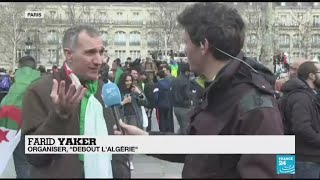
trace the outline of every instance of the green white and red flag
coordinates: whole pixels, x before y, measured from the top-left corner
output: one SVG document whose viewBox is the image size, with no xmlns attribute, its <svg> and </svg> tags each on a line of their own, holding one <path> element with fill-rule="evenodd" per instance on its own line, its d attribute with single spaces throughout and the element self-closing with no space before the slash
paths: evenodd
<svg viewBox="0 0 320 180">
<path fill-rule="evenodd" d="M 25 67 L 18 69 L 16 73 L 15 82 L 11 87 L 8 93 L 1 102 L 0 107 L 0 160 L 1 158 L 0 165 L 0 176 L 5 168 L 7 163 L 20 140 L 21 134 L 22 117 L 21 116 L 22 104 L 24 97 L 25 93 L 30 86 L 32 84 L 37 81 L 40 77 L 39 71 L 33 69 L 28 67 Z"/>
</svg>

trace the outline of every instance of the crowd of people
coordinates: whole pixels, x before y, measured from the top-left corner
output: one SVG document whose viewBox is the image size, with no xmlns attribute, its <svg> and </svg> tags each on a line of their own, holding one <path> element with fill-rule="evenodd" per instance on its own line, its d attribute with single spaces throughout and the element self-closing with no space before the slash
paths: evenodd
<svg viewBox="0 0 320 180">
<path fill-rule="evenodd" d="M 1 102 L 1 108 L 10 107 L 1 117 L 0 122 L 1 128 L 22 129 L 23 136 L 13 155 L 18 178 L 30 177 L 43 178 L 81 178 L 85 177 L 130 178 L 133 169 L 132 156 L 121 154 L 113 154 L 111 159 L 108 155 L 93 156 L 94 162 L 85 155 L 65 154 L 54 155 L 46 154 L 37 155 L 31 154 L 23 155 L 24 135 L 89 135 L 123 135 L 120 131 L 113 128 L 117 120 L 113 117 L 110 109 L 103 108 L 103 112 L 90 110 L 86 108 L 99 109 L 104 107 L 100 89 L 104 83 L 113 82 L 117 84 L 122 95 L 121 114 L 123 120 L 120 124 L 126 135 L 167 135 L 171 134 L 192 135 L 296 135 L 296 171 L 295 178 L 320 178 L 320 100 L 319 96 L 320 82 L 320 63 L 302 60 L 291 64 L 288 78 L 284 80 L 277 80 L 272 72 L 262 64 L 246 56 L 242 51 L 245 35 L 245 24 L 237 10 L 221 3 L 195 3 L 183 11 L 176 19 L 185 30 L 184 39 L 186 45 L 185 50 L 188 62 L 176 60 L 172 57 L 168 62 L 150 58 L 132 60 L 129 56 L 124 64 L 118 57 L 109 67 L 109 58 L 104 59 L 104 47 L 98 30 L 88 25 L 75 25 L 64 32 L 63 47 L 66 60 L 60 68 L 55 67 L 51 73 L 47 73 L 43 67 L 36 68 L 36 63 L 32 57 L 27 56 L 20 59 L 19 66 L 14 78 L 0 69 L 0 87 L 5 96 Z M 250 154 L 243 155 L 239 154 L 222 155 L 218 154 L 194 154 L 158 155 L 153 154 L 154 157 L 168 161 L 184 163 L 182 178 L 288 178 L 293 176 L 284 174 L 276 174 L 276 155 Z M 103 118 L 99 131 L 88 125 L 92 119 L 88 121 L 87 117 L 92 113 L 96 113 Z M 160 132 L 153 131 L 151 117 L 155 110 Z M 173 113 L 180 125 L 178 134 L 174 132 Z M 21 113 L 22 120 L 10 119 L 10 113 Z M 92 162 L 104 164 L 102 168 L 89 168 Z M 17 125 L 8 127 L 10 121 L 15 121 Z M 9 110 L 14 107 L 14 112 Z"/>
</svg>

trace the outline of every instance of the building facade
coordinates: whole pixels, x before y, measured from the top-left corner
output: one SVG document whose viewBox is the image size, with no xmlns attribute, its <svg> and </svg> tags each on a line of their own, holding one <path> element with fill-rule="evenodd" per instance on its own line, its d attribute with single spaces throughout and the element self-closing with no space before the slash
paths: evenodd
<svg viewBox="0 0 320 180">
<path fill-rule="evenodd" d="M 24 38 L 17 43 L 15 58 L 16 60 L 25 55 L 26 49 L 30 48 L 31 54 L 37 59 L 38 63 L 50 68 L 55 64 L 61 65 L 64 60 L 62 45 L 62 39 L 64 31 L 72 24 L 85 23 L 92 24 L 100 30 L 106 49 L 106 53 L 112 60 L 119 58 L 124 62 L 128 56 L 133 59 L 140 58 L 144 58 L 150 55 L 153 51 L 164 50 L 170 51 L 172 49 L 176 51 L 181 50 L 182 34 L 175 20 L 176 15 L 187 5 L 192 3 L 164 3 L 146 2 L 142 3 L 129 2 L 125 3 L 108 2 L 104 3 L 46 3 L 28 4 L 24 5 L 26 10 L 40 10 L 45 13 L 43 19 L 32 20 L 34 27 L 28 27 L 28 33 L 24 34 Z M 293 60 L 299 57 L 314 58 L 320 51 L 320 6 L 316 3 L 308 2 L 280 3 L 272 3 L 272 23 L 273 42 L 269 45 L 274 47 L 274 52 L 287 52 L 289 56 L 289 60 Z M 264 40 L 264 32 L 261 30 L 265 20 L 262 8 L 268 3 L 239 3 L 232 3 L 241 13 L 246 21 L 247 25 L 246 39 L 244 47 L 244 51 L 250 56 L 258 58 L 261 51 L 261 45 Z M 9 51 L 7 47 L 6 50 L 0 51 L 1 62 L 0 66 L 8 67 L 12 65 L 12 55 L 1 55 L 1 53 Z M 31 48 L 26 46 L 25 41 L 29 36 L 33 44 Z M 164 8 L 170 8 L 170 12 L 166 13 Z"/>
</svg>

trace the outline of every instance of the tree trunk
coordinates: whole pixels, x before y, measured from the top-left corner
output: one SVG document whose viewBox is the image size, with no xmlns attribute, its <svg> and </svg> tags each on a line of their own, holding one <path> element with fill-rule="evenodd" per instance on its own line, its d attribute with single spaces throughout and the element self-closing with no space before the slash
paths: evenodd
<svg viewBox="0 0 320 180">
<path fill-rule="evenodd" d="M 262 18 L 263 16 L 262 23 L 262 31 L 264 35 L 264 40 L 262 41 L 261 48 L 261 62 L 266 65 L 267 65 L 271 62 L 273 54 L 272 43 L 272 34 L 273 20 L 272 18 L 273 14 L 272 3 L 268 2 L 269 3 L 265 6 L 262 6 Z"/>
<path fill-rule="evenodd" d="M 17 44 L 16 40 L 17 36 L 17 28 L 15 22 L 16 22 L 15 19 L 15 15 L 13 15 L 12 18 L 13 18 L 13 22 L 14 26 L 13 25 L 14 30 L 14 34 L 13 45 L 13 51 L 12 66 L 12 70 L 14 73 L 16 66 L 16 52 Z"/>
<path fill-rule="evenodd" d="M 164 39 L 164 43 L 165 47 L 164 56 L 168 55 L 167 54 L 167 34 L 165 34 Z"/>
<path fill-rule="evenodd" d="M 16 43 L 14 43 L 13 52 L 12 65 L 12 70 L 14 73 L 16 66 Z"/>
</svg>

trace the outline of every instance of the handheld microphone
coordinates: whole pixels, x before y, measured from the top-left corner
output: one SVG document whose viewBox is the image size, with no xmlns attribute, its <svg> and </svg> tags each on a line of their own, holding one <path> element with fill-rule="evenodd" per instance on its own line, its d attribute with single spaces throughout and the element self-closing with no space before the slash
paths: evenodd
<svg viewBox="0 0 320 180">
<path fill-rule="evenodd" d="M 115 83 L 109 82 L 107 83 L 105 83 L 102 88 L 102 98 L 104 102 L 106 108 L 110 108 L 112 111 L 113 117 L 115 118 L 116 122 L 117 130 L 122 132 L 123 135 L 124 133 L 124 132 L 120 126 L 119 122 L 121 119 L 120 113 L 121 99 L 121 95 L 120 91 L 118 87 Z"/>
</svg>

